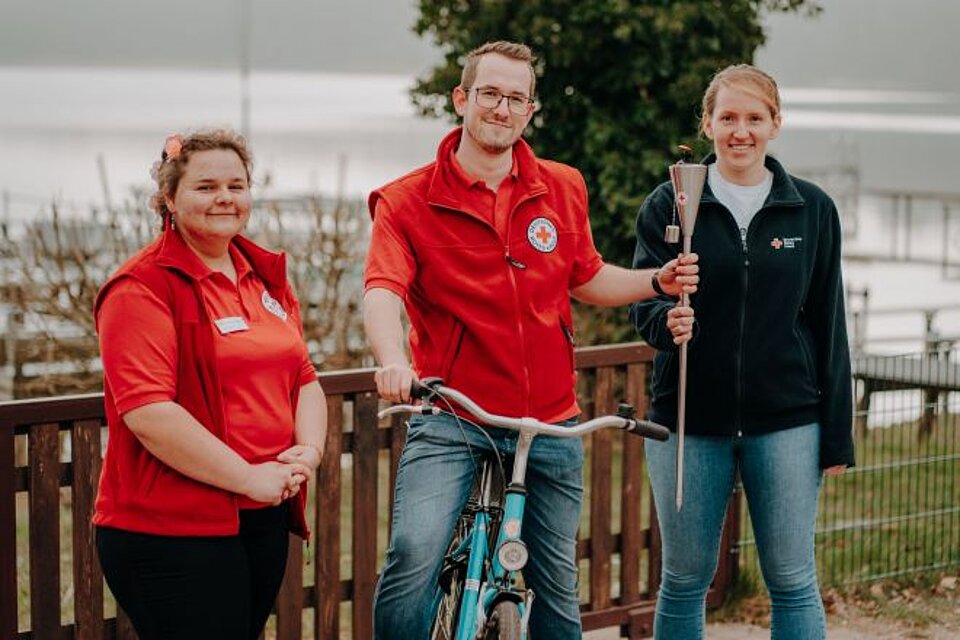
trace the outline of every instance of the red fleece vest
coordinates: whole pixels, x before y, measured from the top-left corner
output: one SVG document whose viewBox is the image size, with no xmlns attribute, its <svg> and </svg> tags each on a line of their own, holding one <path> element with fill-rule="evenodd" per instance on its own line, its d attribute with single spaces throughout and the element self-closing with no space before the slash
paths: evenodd
<svg viewBox="0 0 960 640">
<path fill-rule="evenodd" d="M 462 390 L 492 413 L 557 421 L 577 414 L 570 290 L 592 279 L 603 265 L 590 232 L 586 188 L 580 173 L 571 167 L 537 158 L 522 139 L 513 146 L 518 175 L 504 235 L 498 232 L 486 212 L 480 211 L 466 186 L 455 175 L 450 159 L 460 140 L 462 130 L 456 129 L 441 142 L 436 161 L 373 192 L 368 201 L 374 225 L 365 278 L 365 288 L 387 288 L 403 298 L 411 324 L 410 341 L 413 365 L 419 376 L 441 376 L 449 386 Z"/>
<path fill-rule="evenodd" d="M 152 455 L 125 424 L 118 412 L 109 385 L 105 383 L 104 395 L 109 437 L 95 505 L 94 524 L 150 534 L 181 536 L 236 535 L 239 529 L 238 507 L 235 494 L 192 479 L 173 469 Z M 100 289 L 95 304 L 95 317 L 114 283 L 123 278 L 136 278 L 171 308 L 178 337 L 177 402 L 219 439 L 224 439 L 225 420 L 215 358 L 211 318 L 206 315 L 199 286 L 199 261 L 174 230 L 167 231 L 125 263 Z M 269 252 L 239 236 L 233 242 L 245 256 L 272 296 L 299 319 L 299 309 L 296 298 L 286 280 L 284 255 Z M 309 535 L 305 517 L 306 491 L 301 491 L 291 504 L 291 530 L 304 538 Z"/>
</svg>

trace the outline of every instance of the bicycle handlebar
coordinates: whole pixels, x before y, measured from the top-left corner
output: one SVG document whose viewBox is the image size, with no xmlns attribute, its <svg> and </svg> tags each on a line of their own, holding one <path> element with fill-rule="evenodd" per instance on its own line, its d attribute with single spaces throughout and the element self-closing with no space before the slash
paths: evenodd
<svg viewBox="0 0 960 640">
<path fill-rule="evenodd" d="M 601 416 L 569 427 L 546 423 L 531 417 L 516 418 L 497 415 L 488 412 L 463 393 L 455 389 L 444 386 L 438 379 L 427 379 L 427 385 L 415 381 L 411 388 L 411 398 L 425 400 L 425 404 L 420 405 L 404 404 L 394 405 L 377 413 L 380 418 L 397 413 L 410 413 L 435 415 L 443 411 L 429 401 L 435 395 L 453 401 L 485 425 L 504 428 L 516 431 L 560 437 L 579 437 L 604 428 L 619 428 L 636 435 L 662 441 L 668 440 L 669 431 L 666 427 L 649 421 L 636 419 L 632 415 L 632 407 L 622 404 L 620 415 Z"/>
</svg>

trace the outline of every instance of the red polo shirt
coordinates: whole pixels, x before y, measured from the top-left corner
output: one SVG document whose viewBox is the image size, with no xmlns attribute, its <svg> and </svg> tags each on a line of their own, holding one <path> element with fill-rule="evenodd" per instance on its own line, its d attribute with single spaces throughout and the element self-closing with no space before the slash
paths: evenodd
<svg viewBox="0 0 960 640">
<path fill-rule="evenodd" d="M 269 294 L 242 254 L 231 245 L 231 254 L 237 273 L 236 284 L 223 274 L 208 269 L 199 281 L 203 304 L 213 323 L 212 330 L 226 423 L 226 443 L 247 461 L 255 464 L 271 460 L 294 443 L 294 416 L 291 411 L 291 399 L 301 386 L 317 379 L 296 323 Z M 177 339 L 172 312 L 147 286 L 137 279 L 125 278 L 116 283 L 110 292 L 110 302 L 101 307 L 98 322 L 105 375 L 112 390 L 119 415 L 150 403 L 176 400 L 177 378 Z M 237 504 L 241 509 L 266 506 L 239 495 Z"/>
<path fill-rule="evenodd" d="M 491 190 L 484 180 L 473 177 L 466 173 L 457 160 L 456 153 L 451 153 L 450 158 L 450 166 L 451 174 L 463 189 L 469 194 L 469 198 L 474 202 L 477 210 L 486 213 L 488 219 L 502 239 L 509 237 L 509 221 L 511 209 L 514 203 L 513 196 L 519 176 L 517 163 L 515 157 L 509 172 L 500 183 L 496 191 Z"/>
</svg>

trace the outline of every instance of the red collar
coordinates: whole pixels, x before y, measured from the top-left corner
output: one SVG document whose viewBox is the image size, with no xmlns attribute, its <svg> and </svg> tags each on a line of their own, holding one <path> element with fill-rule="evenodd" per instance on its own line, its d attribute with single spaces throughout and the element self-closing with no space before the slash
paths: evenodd
<svg viewBox="0 0 960 640">
<path fill-rule="evenodd" d="M 427 195 L 428 202 L 435 205 L 456 210 L 465 210 L 466 201 L 462 196 L 466 187 L 472 186 L 478 181 L 467 175 L 454 159 L 453 155 L 458 147 L 463 131 L 462 127 L 458 127 L 445 136 L 438 147 L 435 170 Z M 530 197 L 547 191 L 547 187 L 541 179 L 536 157 L 530 147 L 524 140 L 520 139 L 513 146 L 513 165 L 510 172 L 518 181 L 518 186 Z"/>
<path fill-rule="evenodd" d="M 286 254 L 267 251 L 244 237 L 237 234 L 231 242 L 230 249 L 232 256 L 235 252 L 243 259 L 235 261 L 239 277 L 245 273 L 245 267 L 255 272 L 270 289 L 282 289 L 286 282 Z M 160 266 L 177 270 L 193 280 L 198 281 L 209 276 L 212 271 L 194 252 L 175 229 L 167 228 L 158 240 L 157 257 L 156 262 Z"/>
<path fill-rule="evenodd" d="M 483 188 L 489 188 L 482 179 L 473 177 L 465 171 L 456 156 L 458 146 L 451 150 L 448 157 L 448 161 L 452 178 L 459 183 L 462 188 L 471 189 L 482 185 Z M 516 155 L 514 152 L 511 156 L 512 162 L 511 167 L 505 179 L 510 178 L 515 180 L 519 178 L 519 169 Z"/>
</svg>

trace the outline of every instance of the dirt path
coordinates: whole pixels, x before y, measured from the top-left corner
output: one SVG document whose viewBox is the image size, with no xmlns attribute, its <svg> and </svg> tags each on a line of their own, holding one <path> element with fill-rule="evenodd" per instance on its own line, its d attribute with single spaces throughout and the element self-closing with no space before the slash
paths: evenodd
<svg viewBox="0 0 960 640">
<path fill-rule="evenodd" d="M 957 640 L 960 636 L 960 576 L 943 576 L 931 582 L 913 584 L 906 586 L 890 582 L 882 583 L 843 593 L 828 591 L 825 597 L 828 625 L 827 640 L 891 640 L 898 639 Z M 713 612 L 711 617 L 725 621 L 708 623 L 706 640 L 766 640 L 770 637 L 769 624 L 769 602 L 764 596 L 740 599 L 732 609 Z M 611 629 L 584 634 L 584 640 L 614 640 L 620 636 L 617 629 Z"/>
<path fill-rule="evenodd" d="M 923 629 L 887 622 L 881 622 L 873 620 L 859 620 L 855 622 L 828 622 L 827 640 L 883 640 L 906 639 L 954 640 L 958 637 L 958 632 L 943 628 L 930 627 Z M 767 640 L 770 636 L 769 629 L 754 625 L 734 623 L 708 624 L 707 640 Z"/>
<path fill-rule="evenodd" d="M 855 621 L 839 621 L 831 619 L 828 623 L 827 640 L 889 640 L 898 639 L 955 640 L 960 634 L 957 630 L 936 627 L 918 628 L 887 621 L 863 619 Z M 707 626 L 706 640 L 766 640 L 770 638 L 770 630 L 761 626 L 739 623 L 712 623 Z M 592 632 L 584 634 L 584 640 L 615 640 L 620 637 L 616 629 Z"/>
</svg>

